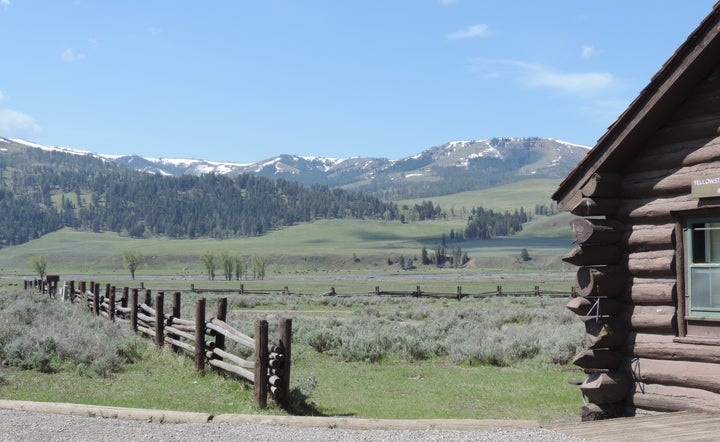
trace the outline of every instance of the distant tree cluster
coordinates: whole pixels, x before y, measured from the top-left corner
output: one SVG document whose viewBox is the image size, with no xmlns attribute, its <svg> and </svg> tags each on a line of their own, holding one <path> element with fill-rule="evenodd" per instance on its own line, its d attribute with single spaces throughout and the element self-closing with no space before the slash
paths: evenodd
<svg viewBox="0 0 720 442">
<path fill-rule="evenodd" d="M 257 280 L 261 280 L 265 278 L 268 259 L 266 257 L 258 256 L 247 257 L 236 254 L 231 254 L 226 251 L 219 255 L 219 262 L 223 277 L 227 280 L 235 280 L 249 279 L 249 273 L 252 272 L 252 279 Z M 209 250 L 199 257 L 205 268 L 209 280 L 215 280 L 218 263 L 216 254 Z"/>
<path fill-rule="evenodd" d="M 420 262 L 424 265 L 434 265 L 438 267 L 450 266 L 454 268 L 459 268 L 466 264 L 470 259 L 467 253 L 462 251 L 461 247 L 458 245 L 453 245 L 449 252 L 447 251 L 445 243 L 437 247 L 433 253 L 429 253 L 425 245 L 421 250 L 421 255 Z"/>
<path fill-rule="evenodd" d="M 464 234 L 464 240 L 487 239 L 492 237 L 512 235 L 522 230 L 522 224 L 528 222 L 529 218 L 523 207 L 517 209 L 511 214 L 508 210 L 502 213 L 480 207 L 473 209 L 467 223 Z"/>
<path fill-rule="evenodd" d="M 555 203 L 551 203 L 550 205 L 540 204 L 536 204 L 535 209 L 535 215 L 543 215 L 548 216 L 553 215 L 557 213 L 557 207 Z"/>
<path fill-rule="evenodd" d="M 433 206 L 432 201 L 422 201 L 421 204 L 415 204 L 412 210 L 412 220 L 415 221 L 433 220 L 438 219 L 444 217 L 444 213 L 439 205 Z"/>
</svg>

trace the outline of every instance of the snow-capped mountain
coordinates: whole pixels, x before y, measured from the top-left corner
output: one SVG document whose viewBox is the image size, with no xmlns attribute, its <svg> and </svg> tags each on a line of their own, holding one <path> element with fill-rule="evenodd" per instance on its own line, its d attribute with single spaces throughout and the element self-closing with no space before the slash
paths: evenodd
<svg viewBox="0 0 720 442">
<path fill-rule="evenodd" d="M 195 175 L 209 173 L 235 175 L 245 173 L 296 181 L 306 184 L 318 184 L 332 186 L 346 186 L 370 192 L 387 192 L 391 188 L 394 195 L 426 195 L 488 187 L 527 177 L 563 178 L 586 155 L 588 147 L 548 138 L 497 138 L 473 141 L 454 141 L 428 149 L 416 155 L 397 160 L 378 158 L 357 157 L 345 159 L 300 156 L 283 154 L 256 163 L 216 162 L 198 159 L 164 158 L 151 158 L 134 155 L 115 156 L 92 153 L 69 148 L 45 146 L 23 140 L 0 138 L 0 154 L 4 143 L 13 143 L 29 147 L 80 155 L 90 155 L 124 165 L 135 170 L 172 176 Z"/>
</svg>

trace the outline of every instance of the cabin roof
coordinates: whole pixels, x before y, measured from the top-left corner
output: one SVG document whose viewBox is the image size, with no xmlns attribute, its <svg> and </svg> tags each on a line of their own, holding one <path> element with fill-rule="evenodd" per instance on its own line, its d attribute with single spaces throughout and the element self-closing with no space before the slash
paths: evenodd
<svg viewBox="0 0 720 442">
<path fill-rule="evenodd" d="M 686 99 L 693 87 L 705 78 L 720 61 L 720 1 L 717 1 L 710 13 L 666 62 L 637 97 L 610 127 L 573 171 L 566 177 L 552 197 L 557 203 L 561 210 L 569 210 L 579 198 L 581 188 L 593 174 L 617 171 L 641 148 L 644 140 L 661 127 L 676 107 Z"/>
</svg>

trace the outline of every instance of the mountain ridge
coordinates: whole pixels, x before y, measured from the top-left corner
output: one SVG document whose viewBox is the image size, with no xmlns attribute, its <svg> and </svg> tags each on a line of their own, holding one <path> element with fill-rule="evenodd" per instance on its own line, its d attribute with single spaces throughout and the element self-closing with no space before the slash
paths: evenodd
<svg viewBox="0 0 720 442">
<path fill-rule="evenodd" d="M 526 177 L 541 177 L 562 178 L 574 168 L 590 149 L 586 146 L 551 138 L 529 137 L 501 137 L 482 140 L 458 140 L 429 148 L 417 154 L 397 160 L 378 157 L 365 157 L 335 158 L 281 154 L 253 163 L 247 163 L 181 158 L 145 157 L 137 154 L 123 155 L 98 154 L 71 148 L 46 146 L 20 139 L 0 138 L 6 142 L 12 142 L 31 147 L 80 155 L 89 155 L 143 172 L 171 176 L 215 174 L 232 176 L 245 173 L 294 181 L 307 185 L 326 185 L 330 187 L 343 187 L 373 193 L 383 193 L 386 198 L 422 197 L 490 187 Z"/>
</svg>

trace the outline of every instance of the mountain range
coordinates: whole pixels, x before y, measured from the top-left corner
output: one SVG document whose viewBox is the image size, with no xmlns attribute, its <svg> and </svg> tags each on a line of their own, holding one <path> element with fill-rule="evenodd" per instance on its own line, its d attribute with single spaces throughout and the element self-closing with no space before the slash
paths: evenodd
<svg viewBox="0 0 720 442">
<path fill-rule="evenodd" d="M 12 144 L 79 155 L 89 155 L 143 172 L 172 176 L 213 174 L 226 175 L 252 174 L 275 179 L 280 178 L 308 185 L 321 185 L 351 189 L 377 194 L 388 199 L 427 197 L 491 187 L 526 178 L 564 178 L 588 152 L 589 147 L 549 138 L 496 138 L 473 141 L 454 141 L 424 150 L 416 155 L 396 160 L 371 157 L 356 157 L 341 159 L 281 154 L 256 163 L 216 162 L 199 159 L 171 158 L 152 158 L 134 154 L 117 156 L 93 153 L 70 148 L 46 146 L 18 139 L 0 138 L 0 152 Z"/>
</svg>

